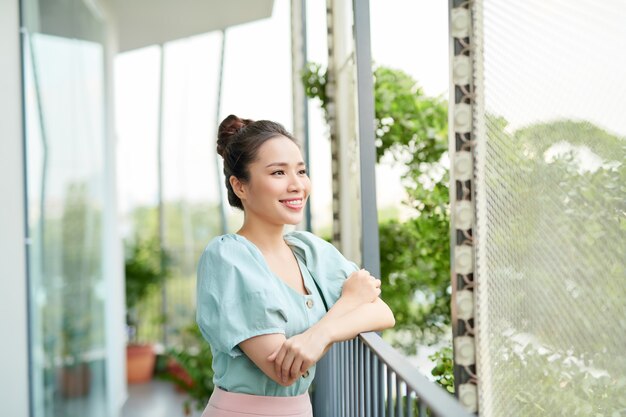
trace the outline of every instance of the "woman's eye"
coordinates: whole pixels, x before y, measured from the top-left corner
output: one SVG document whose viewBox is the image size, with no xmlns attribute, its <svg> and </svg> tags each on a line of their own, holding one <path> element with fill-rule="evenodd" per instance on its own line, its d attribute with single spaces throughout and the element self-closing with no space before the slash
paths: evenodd
<svg viewBox="0 0 626 417">
<path fill-rule="evenodd" d="M 299 173 L 301 175 L 306 175 L 307 173 L 307 171 L 305 170 L 300 170 Z"/>
<path fill-rule="evenodd" d="M 272 175 L 284 175 L 284 171 L 282 170 L 279 170 L 272 172 Z"/>
</svg>

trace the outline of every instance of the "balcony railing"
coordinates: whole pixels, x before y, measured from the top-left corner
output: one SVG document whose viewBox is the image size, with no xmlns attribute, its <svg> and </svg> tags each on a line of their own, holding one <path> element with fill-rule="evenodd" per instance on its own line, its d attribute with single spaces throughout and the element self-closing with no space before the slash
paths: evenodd
<svg viewBox="0 0 626 417">
<path fill-rule="evenodd" d="M 422 375 L 408 360 L 380 338 L 376 333 L 362 333 L 358 338 L 335 345 L 318 365 L 313 396 L 314 416 L 319 417 L 427 417 L 469 417 L 474 416 L 465 410 L 456 399 L 442 388 Z"/>
</svg>

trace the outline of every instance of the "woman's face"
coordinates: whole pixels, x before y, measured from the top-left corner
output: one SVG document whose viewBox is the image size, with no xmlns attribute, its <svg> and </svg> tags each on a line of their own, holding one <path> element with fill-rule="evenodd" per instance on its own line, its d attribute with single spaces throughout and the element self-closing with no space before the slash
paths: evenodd
<svg viewBox="0 0 626 417">
<path fill-rule="evenodd" d="M 311 183 L 299 148 L 293 141 L 283 136 L 278 136 L 266 141 L 258 150 L 257 159 L 248 166 L 250 177 L 249 183 L 240 185 L 241 197 L 247 220 L 254 218 L 276 225 L 297 224 L 302 220 L 305 205 L 311 190 Z"/>
</svg>

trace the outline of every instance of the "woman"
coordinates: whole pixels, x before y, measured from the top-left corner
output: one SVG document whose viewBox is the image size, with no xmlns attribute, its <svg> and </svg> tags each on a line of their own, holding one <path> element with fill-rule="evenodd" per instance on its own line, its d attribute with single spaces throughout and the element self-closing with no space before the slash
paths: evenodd
<svg viewBox="0 0 626 417">
<path fill-rule="evenodd" d="M 210 242 L 199 261 L 197 289 L 197 323 L 212 349 L 215 388 L 202 417 L 271 416 L 313 416 L 307 391 L 315 373 L 315 364 L 335 342 L 352 339 L 361 332 L 380 330 L 394 326 L 392 310 L 380 299 L 380 281 L 344 258 L 331 244 L 308 232 L 296 231 L 284 234 L 284 225 L 300 223 L 311 186 L 297 141 L 280 124 L 269 121 L 251 121 L 230 115 L 219 126 L 217 150 L 224 160 L 224 168 L 229 204 L 244 211 L 244 223 L 237 233 L 218 236 Z"/>
</svg>

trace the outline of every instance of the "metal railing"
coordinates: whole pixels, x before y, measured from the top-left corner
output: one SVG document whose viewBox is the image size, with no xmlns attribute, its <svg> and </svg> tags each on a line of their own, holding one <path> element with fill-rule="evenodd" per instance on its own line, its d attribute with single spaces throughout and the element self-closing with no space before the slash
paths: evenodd
<svg viewBox="0 0 626 417">
<path fill-rule="evenodd" d="M 427 417 L 469 417 L 474 416 L 462 407 L 455 397 L 424 376 L 402 355 L 381 339 L 376 333 L 367 332 L 352 340 L 335 345 L 318 365 L 313 396 L 314 416 L 319 417 Z"/>
</svg>

